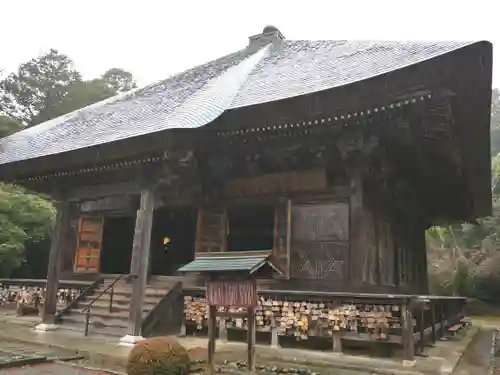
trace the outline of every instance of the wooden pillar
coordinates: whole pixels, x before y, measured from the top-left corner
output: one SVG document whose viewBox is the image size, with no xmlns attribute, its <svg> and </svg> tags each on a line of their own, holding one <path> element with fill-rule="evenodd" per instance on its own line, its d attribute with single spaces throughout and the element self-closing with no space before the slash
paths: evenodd
<svg viewBox="0 0 500 375">
<path fill-rule="evenodd" d="M 426 326 L 425 321 L 425 312 L 423 306 L 421 312 L 420 310 L 419 323 L 420 332 L 419 347 L 419 353 L 423 355 L 425 348 L 425 330 Z"/>
<path fill-rule="evenodd" d="M 427 249 L 425 239 L 425 229 L 419 228 L 417 235 L 417 244 L 418 248 L 416 249 L 419 257 L 419 265 L 420 263 L 419 271 L 420 275 L 419 276 L 419 289 L 420 287 L 419 293 L 424 294 L 429 294 L 428 277 Z"/>
<path fill-rule="evenodd" d="M 276 318 L 277 317 L 273 316 L 271 318 L 271 328 L 272 326 L 271 333 L 271 346 L 274 347 L 279 347 L 279 342 L 278 329 L 277 325 Z"/>
<path fill-rule="evenodd" d="M 403 350 L 403 359 L 407 361 L 414 361 L 415 351 L 414 339 L 413 322 L 412 315 L 407 303 L 404 303 L 401 308 L 401 331 Z"/>
<path fill-rule="evenodd" d="M 349 275 L 348 278 L 352 284 L 360 284 L 362 280 L 362 268 L 359 262 L 359 258 L 363 249 L 363 200 L 362 179 L 360 173 L 356 173 L 351 177 L 350 184 L 350 246 L 348 262 L 349 265 L 348 270 Z"/>
<path fill-rule="evenodd" d="M 219 340 L 223 341 L 227 341 L 227 337 L 226 318 L 222 316 L 219 319 L 219 325 L 218 329 L 219 333 Z"/>
<path fill-rule="evenodd" d="M 436 305 L 435 301 L 431 301 L 431 306 L 430 304 L 431 310 L 431 314 L 432 334 L 432 343 L 435 344 L 437 340 L 436 320 Z"/>
<path fill-rule="evenodd" d="M 53 229 L 49 257 L 45 295 L 45 300 L 42 313 L 42 325 L 50 325 L 55 323 L 55 315 L 57 308 L 57 295 L 59 283 L 60 260 L 63 250 L 62 248 L 66 242 L 66 236 L 68 235 L 69 225 L 69 217 L 68 213 L 69 209 L 69 205 L 67 201 L 64 201 L 56 203 L 56 211 L 57 209 L 55 224 Z"/>
<path fill-rule="evenodd" d="M 209 305 L 208 320 L 208 344 L 207 351 L 208 351 L 207 355 L 208 375 L 215 375 L 215 358 L 216 336 L 216 312 L 217 310 L 215 305 Z"/>
<path fill-rule="evenodd" d="M 135 231 L 133 245 L 131 265 L 131 275 L 133 279 L 132 295 L 130 304 L 129 317 L 128 336 L 136 337 L 141 337 L 142 311 L 142 307 L 147 281 L 149 266 L 150 248 L 151 232 L 154 208 L 154 192 L 150 189 L 144 189 L 141 193 L 140 206 L 137 212 Z"/>
<path fill-rule="evenodd" d="M 248 357 L 247 364 L 249 373 L 253 373 L 255 370 L 255 351 L 256 335 L 255 312 L 255 306 L 250 306 L 247 308 L 248 312 L 247 335 L 247 339 L 248 351 L 247 353 Z"/>
<path fill-rule="evenodd" d="M 336 331 L 333 331 L 332 338 L 333 341 L 332 350 L 335 353 L 342 353 L 342 331 L 340 330 Z"/>
</svg>

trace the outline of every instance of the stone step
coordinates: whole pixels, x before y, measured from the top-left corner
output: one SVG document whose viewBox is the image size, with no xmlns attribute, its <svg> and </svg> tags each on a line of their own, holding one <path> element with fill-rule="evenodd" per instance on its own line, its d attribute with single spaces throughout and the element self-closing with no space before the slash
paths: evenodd
<svg viewBox="0 0 500 375">
<path fill-rule="evenodd" d="M 127 328 L 111 326 L 93 326 L 91 323 L 89 326 L 89 336 L 96 336 L 115 337 L 120 338 L 126 335 L 127 331 Z M 82 337 L 84 336 L 85 326 L 84 322 L 78 322 L 68 321 L 63 323 L 60 327 L 60 329 L 65 330 L 76 332 L 80 332 Z"/>
<path fill-rule="evenodd" d="M 103 297 L 95 301 L 94 300 L 93 304 L 91 299 L 87 299 L 78 303 L 77 310 L 81 310 L 88 306 L 91 302 L 92 304 L 92 309 L 102 309 L 109 310 L 109 298 L 105 298 Z M 128 310 L 130 306 L 130 299 L 117 299 L 113 298 L 112 309 L 115 310 Z M 147 299 L 143 301 L 143 309 L 149 311 L 153 309 L 157 304 L 159 300 L 157 299 Z"/>
<path fill-rule="evenodd" d="M 148 287 L 145 292 L 145 297 L 162 298 L 170 291 L 170 288 L 150 288 Z M 130 299 L 132 293 L 132 289 L 116 288 L 113 292 L 114 297 L 124 297 Z M 87 298 L 93 299 L 101 294 L 104 289 L 97 289 L 90 294 Z M 107 290 L 100 298 L 103 298 L 111 295 L 111 291 Z"/>
<path fill-rule="evenodd" d="M 165 293 L 172 289 L 175 285 L 146 285 L 146 293 Z M 115 285 L 113 288 L 113 293 L 117 293 L 121 294 L 128 293 L 126 294 L 132 293 L 132 285 Z M 105 289 L 106 291 L 105 293 L 110 293 L 112 288 L 106 290 L 106 289 L 109 286 L 105 284 L 94 290 L 94 293 L 102 293 Z"/>
<path fill-rule="evenodd" d="M 101 328 L 114 327 L 127 329 L 128 325 L 128 314 L 119 316 L 114 315 L 106 317 L 107 316 L 99 316 L 91 314 L 90 319 L 90 324 L 96 327 Z M 63 317 L 62 321 L 62 325 L 69 324 L 85 324 L 85 314 L 80 312 L 76 312 L 74 313 Z"/>
<path fill-rule="evenodd" d="M 91 294 L 78 303 L 78 306 L 70 310 L 67 315 L 63 315 L 61 327 L 69 330 L 82 332 L 82 336 L 85 329 L 85 314 L 82 310 L 92 302 L 90 316 L 89 335 L 97 335 L 122 337 L 126 334 L 128 325 L 130 303 L 132 292 L 132 284 L 128 283 L 122 279 L 113 286 L 113 309 L 111 313 L 109 311 L 109 304 L 111 296 L 111 291 L 109 290 L 100 295 L 114 280 L 116 276 L 110 274 L 109 277 Z M 149 281 L 145 293 L 144 301 L 142 306 L 143 312 L 144 318 L 178 282 L 178 278 L 174 278 L 166 276 L 154 276 Z"/>
</svg>

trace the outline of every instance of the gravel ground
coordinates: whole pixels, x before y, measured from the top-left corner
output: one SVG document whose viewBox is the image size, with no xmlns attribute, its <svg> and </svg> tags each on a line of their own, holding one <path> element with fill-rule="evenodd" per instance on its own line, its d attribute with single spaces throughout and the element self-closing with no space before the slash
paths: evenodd
<svg viewBox="0 0 500 375">
<path fill-rule="evenodd" d="M 56 363 L 46 363 L 32 366 L 20 367 L 0 370 L 1 375 L 5 374 L 20 375 L 50 375 L 48 374 L 57 375 L 109 375 L 109 373 L 101 371 L 90 370 L 85 368 L 77 367 L 66 364 Z"/>
</svg>

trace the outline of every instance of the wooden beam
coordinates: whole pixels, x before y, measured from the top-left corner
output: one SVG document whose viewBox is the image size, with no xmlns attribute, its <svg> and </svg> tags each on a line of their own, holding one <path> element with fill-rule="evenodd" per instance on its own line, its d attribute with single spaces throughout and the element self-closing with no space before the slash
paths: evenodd
<svg viewBox="0 0 500 375">
<path fill-rule="evenodd" d="M 151 235 L 154 207 L 154 192 L 150 189 L 144 189 L 141 193 L 140 207 L 137 213 L 136 223 L 133 246 L 131 264 L 131 274 L 133 278 L 132 296 L 130 304 L 129 317 L 128 335 L 136 337 L 141 335 L 142 311 L 142 306 L 147 283 L 148 272 L 149 268 L 150 246 Z"/>
<path fill-rule="evenodd" d="M 69 220 L 69 205 L 67 201 L 56 202 L 56 209 L 57 211 L 55 223 L 53 230 L 52 238 L 49 256 L 49 262 L 47 272 L 47 277 L 45 295 L 45 300 L 42 313 L 42 323 L 47 324 L 54 324 L 57 305 L 57 295 L 59 283 L 60 260 L 61 258 L 62 248 L 66 243 L 70 225 Z"/>
<path fill-rule="evenodd" d="M 72 189 L 68 192 L 68 197 L 72 200 L 91 199 L 100 198 L 108 196 L 141 194 L 140 183 L 135 180 L 133 181 L 116 183 L 112 184 L 104 184 L 84 186 L 79 186 Z"/>
</svg>

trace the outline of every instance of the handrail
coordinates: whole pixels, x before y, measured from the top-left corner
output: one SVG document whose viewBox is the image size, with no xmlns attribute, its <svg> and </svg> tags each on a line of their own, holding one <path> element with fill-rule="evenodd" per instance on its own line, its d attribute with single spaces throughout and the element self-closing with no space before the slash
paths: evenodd
<svg viewBox="0 0 500 375">
<path fill-rule="evenodd" d="M 173 285 L 168 291 L 156 305 L 147 315 L 143 320 L 141 324 L 141 329 L 143 337 L 149 336 L 152 330 L 158 322 L 159 319 L 172 319 L 172 312 L 175 304 L 175 300 L 181 296 L 182 296 L 182 281 L 176 281 Z"/>
<path fill-rule="evenodd" d="M 100 284 L 103 280 L 103 278 L 101 277 L 97 279 L 90 285 L 81 293 L 74 299 L 69 302 L 63 309 L 56 311 L 55 315 L 55 319 L 58 320 L 59 319 L 65 314 L 73 308 L 78 305 L 79 302 L 85 297 L 95 290 Z"/>
<path fill-rule="evenodd" d="M 112 313 L 112 309 L 114 289 L 115 284 L 119 281 L 125 276 L 131 277 L 131 275 L 124 273 L 116 277 L 111 284 L 110 284 L 96 297 L 81 311 L 85 314 L 85 323 L 84 336 L 88 336 L 88 332 L 90 320 L 90 313 L 92 305 L 104 295 L 107 291 L 111 289 L 109 308 L 109 312 Z"/>
</svg>

